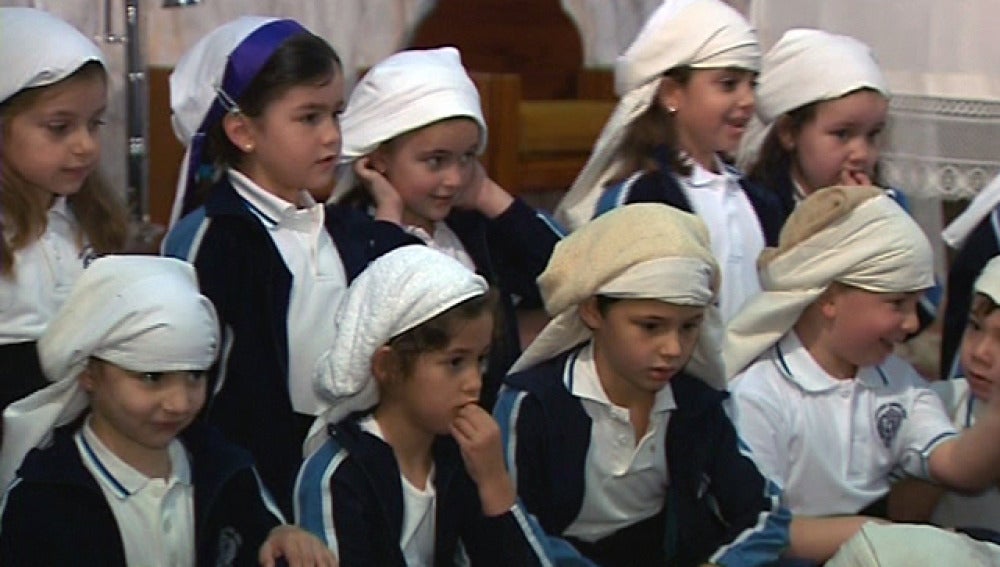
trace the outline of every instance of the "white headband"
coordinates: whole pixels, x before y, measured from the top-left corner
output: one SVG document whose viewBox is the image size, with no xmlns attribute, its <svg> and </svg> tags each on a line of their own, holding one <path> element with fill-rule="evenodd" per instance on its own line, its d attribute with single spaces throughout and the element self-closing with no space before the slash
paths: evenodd
<svg viewBox="0 0 1000 567">
<path fill-rule="evenodd" d="M 558 243 L 545 270 L 538 279 L 547 310 L 554 317 L 512 366 L 510 373 L 522 370 L 549 359 L 589 339 L 592 334 L 580 318 L 577 309 L 582 302 L 595 295 L 637 299 L 654 299 L 669 303 L 706 307 L 698 344 L 687 367 L 689 372 L 716 388 L 723 388 L 725 383 L 721 357 L 722 325 L 714 300 L 718 289 L 718 268 L 710 249 L 707 231 L 702 221 L 693 215 L 662 204 L 632 204 L 612 211 L 585 224 Z"/>
<path fill-rule="evenodd" d="M 12 7 L 0 7 L 0 53 L 4 54 L 3 70 L 0 74 L 0 103 L 24 89 L 50 85 L 69 77 L 86 63 L 93 61 L 107 67 L 100 49 L 77 29 L 66 22 L 46 12 L 32 8 Z"/>
<path fill-rule="evenodd" d="M 219 346 L 219 328 L 215 311 L 210 301 L 200 293 L 193 266 L 177 259 L 138 255 L 133 256 L 109 256 L 97 259 L 81 275 L 63 306 L 50 323 L 38 343 L 39 358 L 46 377 L 54 384 L 8 406 L 4 412 L 3 446 L 0 452 L 0 482 L 4 486 L 11 480 L 24 455 L 31 449 L 47 442 L 53 429 L 72 422 L 88 405 L 87 397 L 77 379 L 92 356 L 129 370 L 143 372 L 207 370 L 215 360 Z"/>
<path fill-rule="evenodd" d="M 573 230 L 593 217 L 596 205 L 605 184 L 618 166 L 615 158 L 622 140 L 632 123 L 653 104 L 660 80 L 665 72 L 677 67 L 712 68 L 734 67 L 754 71 L 759 69 L 761 52 L 754 29 L 740 13 L 719 0 L 666 0 L 650 17 L 630 47 L 615 61 L 615 89 L 621 98 L 595 145 L 587 163 L 556 209 L 556 217 L 568 230 Z"/>
<path fill-rule="evenodd" d="M 337 312 L 337 325 L 332 347 L 318 359 L 314 379 L 314 390 L 327 405 L 307 438 L 305 449 L 307 453 L 323 438 L 320 434 L 328 423 L 335 423 L 352 413 L 370 408 L 378 402 L 378 387 L 372 372 L 372 359 L 377 350 L 388 343 L 391 338 L 412 329 L 463 302 L 486 293 L 489 287 L 485 280 L 451 257 L 423 245 L 408 245 L 394 250 L 376 259 L 351 284 Z"/>
<path fill-rule="evenodd" d="M 887 82 L 870 48 L 855 38 L 813 29 L 793 29 L 786 32 L 776 44 L 764 55 L 758 80 L 756 111 L 757 117 L 742 140 L 739 162 L 747 166 L 752 165 L 773 122 L 783 114 L 814 102 L 835 99 L 863 88 L 875 90 L 886 97 L 890 96 Z"/>
<path fill-rule="evenodd" d="M 486 147 L 487 127 L 482 112 L 478 91 L 462 64 L 459 52 L 453 46 L 435 49 L 402 51 L 383 60 L 371 68 L 354 88 L 341 119 L 343 143 L 340 163 L 350 163 L 373 152 L 383 143 L 403 134 L 448 118 L 465 117 L 474 120 L 479 127 L 479 143 L 477 151 L 481 153 Z M 354 175 L 350 168 L 346 168 L 330 200 L 337 201 L 354 186 Z"/>
<path fill-rule="evenodd" d="M 880 193 L 858 205 L 845 216 L 799 243 L 780 253 L 758 270 L 763 292 L 750 299 L 728 326 L 724 357 L 730 377 L 740 372 L 795 325 L 801 313 L 835 281 L 876 293 L 913 292 L 931 287 L 934 283 L 932 250 L 924 233 L 906 212 L 888 196 Z M 808 214 L 807 202 L 828 195 L 833 191 L 858 191 L 858 188 L 830 187 L 813 193 L 792 214 Z"/>
<path fill-rule="evenodd" d="M 995 303 L 1000 304 L 1000 256 L 991 259 L 984 267 L 975 281 L 974 286 L 974 291 L 986 295 Z"/>
</svg>

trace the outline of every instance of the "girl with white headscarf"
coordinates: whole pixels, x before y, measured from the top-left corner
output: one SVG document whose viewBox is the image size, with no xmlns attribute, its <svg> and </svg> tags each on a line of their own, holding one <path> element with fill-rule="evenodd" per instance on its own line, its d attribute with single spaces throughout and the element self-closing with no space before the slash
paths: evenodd
<svg viewBox="0 0 1000 567">
<path fill-rule="evenodd" d="M 4 69 L 0 76 L 0 268 L 0 410 L 9 403 L 46 385 L 37 357 L 36 342 L 86 265 L 98 254 L 121 251 L 126 239 L 126 212 L 118 192 L 107 185 L 100 175 L 100 129 L 107 104 L 107 67 L 99 48 L 77 29 L 51 14 L 32 8 L 0 7 L 0 51 L 4 58 Z"/>
<path fill-rule="evenodd" d="M 708 243 L 708 232 L 698 217 L 661 204 L 636 204 L 614 210 L 586 224 L 560 242 L 539 281 L 552 321 L 531 344 L 506 379 L 494 412 L 504 434 L 505 456 L 523 502 L 545 529 L 557 561 L 621 565 L 765 564 L 776 560 L 790 544 L 790 516 L 780 505 L 779 493 L 740 450 L 735 431 L 722 408 L 724 377 L 720 354 L 721 325 L 715 303 L 720 273 Z"/>
<path fill-rule="evenodd" d="M 475 565 L 549 565 L 534 524 L 517 501 L 503 462 L 498 426 L 478 403 L 484 366 L 493 333 L 497 296 L 483 279 L 449 256 L 425 246 L 406 246 L 376 259 L 353 283 L 338 314 L 337 340 L 317 365 L 316 388 L 328 404 L 307 446 L 308 455 L 297 480 L 297 522 L 322 538 L 346 565 L 423 565 L 471 563 Z"/>
<path fill-rule="evenodd" d="M 759 291 L 753 262 L 765 243 L 774 244 L 783 218 L 773 196 L 744 182 L 740 173 L 725 163 L 734 154 L 754 110 L 754 81 L 759 68 L 760 50 L 754 30 L 742 15 L 720 0 L 665 0 L 649 19 L 630 47 L 618 58 L 615 68 L 616 89 L 621 98 L 583 169 L 556 210 L 556 217 L 571 229 L 611 208 L 634 202 L 662 202 L 699 215 L 710 231 L 712 249 L 723 273 L 719 303 L 724 321 L 729 319 L 747 299 Z"/>
<path fill-rule="evenodd" d="M 283 558 L 293 565 L 333 565 L 334 559 L 322 543 L 297 528 L 286 526 L 258 478 L 249 454 L 224 440 L 218 432 L 195 420 L 206 398 L 205 372 L 215 361 L 219 348 L 218 320 L 211 302 L 199 292 L 193 267 L 179 260 L 146 256 L 109 256 L 97 260 L 82 274 L 63 306 L 39 341 L 40 360 L 51 385 L 9 406 L 4 413 L 4 441 L 0 455 L 0 480 L 6 488 L 0 520 L 0 563 L 6 566 L 51 565 L 246 565 Z"/>
<path fill-rule="evenodd" d="M 312 196 L 332 189 L 341 143 L 339 116 L 344 99 L 343 74 L 338 56 L 329 44 L 293 20 L 248 16 L 226 23 L 205 36 L 182 57 L 170 77 L 174 132 L 187 148 L 175 201 L 175 223 L 164 241 L 164 254 L 192 261 L 198 271 L 200 284 L 217 308 L 229 346 L 212 380 L 216 387 L 206 416 L 234 441 L 252 450 L 262 475 L 286 515 L 291 515 L 294 478 L 301 458 L 301 444 L 321 405 L 311 386 L 312 368 L 333 337 L 333 313 L 349 282 L 379 253 L 416 240 L 400 230 L 398 212 L 378 221 L 347 207 L 325 207 Z"/>
<path fill-rule="evenodd" d="M 920 292 L 933 284 L 931 246 L 916 223 L 878 187 L 844 187 L 823 188 L 805 199 L 793 212 L 782 232 L 781 244 L 760 256 L 762 291 L 728 326 L 725 353 L 727 369 L 736 376 L 732 381 L 734 420 L 762 471 L 783 486 L 786 503 L 793 512 L 808 515 L 852 514 L 864 509 L 879 515 L 878 501 L 889 492 L 890 482 L 902 474 L 924 478 L 958 490 L 977 491 L 997 482 L 1000 462 L 1000 396 L 991 400 L 984 418 L 958 435 L 939 399 L 908 364 L 892 354 L 893 347 L 917 326 L 916 305 Z"/>
<path fill-rule="evenodd" d="M 477 157 L 484 150 L 488 131 L 481 111 L 479 94 L 454 48 L 402 51 L 374 65 L 353 90 L 342 118 L 344 145 L 341 161 L 345 167 L 332 200 L 367 209 L 372 196 L 395 195 L 401 201 L 403 227 L 429 246 L 451 256 L 498 287 L 503 305 L 503 330 L 493 348 L 482 401 L 487 408 L 493 403 L 500 379 L 521 352 L 516 309 L 539 310 L 541 302 L 535 281 L 561 235 L 551 221 L 486 177 Z"/>
</svg>

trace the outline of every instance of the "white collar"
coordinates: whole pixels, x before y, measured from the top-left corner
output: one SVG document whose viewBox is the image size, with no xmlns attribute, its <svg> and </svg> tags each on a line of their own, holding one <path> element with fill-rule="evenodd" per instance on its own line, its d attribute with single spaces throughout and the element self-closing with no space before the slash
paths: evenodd
<svg viewBox="0 0 1000 567">
<path fill-rule="evenodd" d="M 801 342 L 794 330 L 787 333 L 772 349 L 770 354 L 776 367 L 786 379 L 810 393 L 819 393 L 835 389 L 847 381 L 833 377 L 820 366 Z M 888 386 L 888 379 L 879 366 L 858 367 L 857 376 L 852 380 L 871 389 L 880 389 Z"/>
<path fill-rule="evenodd" d="M 731 186 L 734 182 L 738 183 L 736 176 L 724 162 L 717 156 L 714 156 L 715 166 L 719 173 L 716 173 L 705 168 L 700 164 L 693 160 L 689 160 L 691 164 L 691 173 L 685 179 L 688 185 L 695 187 L 704 187 L 715 186 L 721 188 L 726 188 Z"/>
<path fill-rule="evenodd" d="M 588 399 L 608 408 L 613 412 L 617 410 L 624 410 L 627 418 L 627 409 L 619 407 L 610 401 L 598 375 L 593 354 L 593 345 L 592 340 L 568 357 L 564 371 L 564 382 L 572 395 L 582 399 Z M 677 408 L 670 384 L 669 383 L 656 393 L 651 413 L 666 412 Z"/>
<path fill-rule="evenodd" d="M 121 459 L 103 444 L 91 428 L 89 415 L 83 427 L 75 435 L 78 445 L 85 453 L 84 458 L 88 459 L 100 473 L 97 478 L 99 482 L 109 487 L 120 499 L 124 500 L 140 491 L 153 480 Z M 171 466 L 170 477 L 164 480 L 167 486 L 177 483 L 191 487 L 191 472 L 185 448 L 178 439 L 172 439 L 168 449 Z"/>
<path fill-rule="evenodd" d="M 251 211 L 269 228 L 284 227 L 305 232 L 311 232 L 319 224 L 323 223 L 323 214 L 322 205 L 317 204 L 307 190 L 300 190 L 298 194 L 298 203 L 291 203 L 265 190 L 244 174 L 234 169 L 229 169 L 228 173 L 231 184 L 236 191 L 247 203 Z"/>
</svg>

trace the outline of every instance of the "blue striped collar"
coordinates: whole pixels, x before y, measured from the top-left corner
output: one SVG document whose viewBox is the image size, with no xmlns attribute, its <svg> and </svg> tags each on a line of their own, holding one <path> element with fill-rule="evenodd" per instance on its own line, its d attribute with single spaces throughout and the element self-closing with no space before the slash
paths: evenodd
<svg viewBox="0 0 1000 567">
<path fill-rule="evenodd" d="M 125 462 L 104 445 L 90 426 L 89 416 L 84 425 L 73 435 L 82 456 L 96 474 L 98 482 L 108 487 L 119 499 L 124 500 L 139 492 L 152 480 Z M 179 440 L 174 439 L 168 449 L 171 462 L 171 475 L 167 482 L 168 486 L 176 482 L 187 486 L 191 486 L 191 473 L 186 451 Z"/>
<path fill-rule="evenodd" d="M 773 347 L 772 356 L 776 366 L 784 377 L 807 392 L 818 393 L 829 391 L 837 388 L 846 382 L 832 376 L 819 365 L 798 338 L 794 331 L 790 331 Z M 880 366 L 860 367 L 854 380 L 871 389 L 880 389 L 888 386 L 889 382 L 887 377 Z"/>
</svg>

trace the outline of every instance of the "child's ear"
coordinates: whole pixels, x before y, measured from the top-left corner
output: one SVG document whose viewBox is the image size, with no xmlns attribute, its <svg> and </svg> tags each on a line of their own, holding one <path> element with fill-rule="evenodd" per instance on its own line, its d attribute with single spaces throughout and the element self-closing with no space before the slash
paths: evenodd
<svg viewBox="0 0 1000 567">
<path fill-rule="evenodd" d="M 382 175 L 385 176 L 388 170 L 388 161 L 387 150 L 381 146 L 369 155 L 369 166 Z"/>
<path fill-rule="evenodd" d="M 830 285 L 820 296 L 818 300 L 820 311 L 824 318 L 831 320 L 836 317 L 838 310 L 838 299 L 841 291 L 834 285 Z"/>
<path fill-rule="evenodd" d="M 78 376 L 78 380 L 82 388 L 87 392 L 92 392 L 95 386 L 94 381 L 94 375 L 93 362 L 88 362 Z"/>
<path fill-rule="evenodd" d="M 578 313 L 581 319 L 587 327 L 593 331 L 600 327 L 603 318 L 598 305 L 598 301 L 596 296 L 591 296 L 578 306 Z"/>
<path fill-rule="evenodd" d="M 790 120 L 787 115 L 782 115 L 777 121 L 774 127 L 779 143 L 784 150 L 790 152 L 795 149 L 796 139 L 796 134 L 793 130 Z"/>
<path fill-rule="evenodd" d="M 234 113 L 230 112 L 225 114 L 223 118 L 222 124 L 225 135 L 234 146 L 247 153 L 253 152 L 255 146 L 256 138 L 254 130 L 249 118 L 240 113 Z"/>
<path fill-rule="evenodd" d="M 672 77 L 664 76 L 660 81 L 656 97 L 657 102 L 667 114 L 674 114 L 680 107 L 683 86 Z"/>
<path fill-rule="evenodd" d="M 372 373 L 379 385 L 383 385 L 389 382 L 395 376 L 398 365 L 398 361 L 395 353 L 390 346 L 384 345 L 376 350 L 372 358 L 371 367 Z"/>
</svg>

